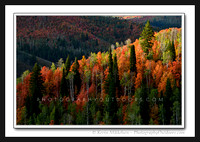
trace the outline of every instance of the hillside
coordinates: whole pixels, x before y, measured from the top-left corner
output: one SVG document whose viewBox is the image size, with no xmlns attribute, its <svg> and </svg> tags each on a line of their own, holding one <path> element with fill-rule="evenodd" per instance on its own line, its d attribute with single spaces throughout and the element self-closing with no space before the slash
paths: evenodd
<svg viewBox="0 0 200 142">
<path fill-rule="evenodd" d="M 51 67 L 52 63 L 52 62 L 49 61 L 36 56 L 30 54 L 23 51 L 17 51 L 17 77 L 20 77 L 25 70 L 29 70 L 30 71 L 32 70 L 33 66 L 35 63 L 36 62 L 42 66 L 44 66 Z"/>
<path fill-rule="evenodd" d="M 43 82 L 44 91 L 40 97 L 41 103 L 32 108 L 38 108 L 38 112 L 33 113 L 34 109 L 29 108 L 26 102 L 31 96 L 30 90 L 31 73 L 26 73 L 25 77 L 23 76 L 17 86 L 17 123 L 21 125 L 27 124 L 52 125 L 109 125 L 113 124 L 124 125 L 179 125 L 182 123 L 181 116 L 181 78 L 182 74 L 181 67 L 182 62 L 181 58 L 182 52 L 181 28 L 169 28 L 154 33 L 151 42 L 154 44 L 148 50 L 148 52 L 145 51 L 147 47 L 142 45 L 145 40 L 140 37 L 133 42 L 128 42 L 124 45 L 116 48 L 109 48 L 109 51 L 104 52 L 92 53 L 87 57 L 83 56 L 80 60 L 75 59 L 71 66 L 68 59 L 65 64 L 57 68 L 53 67 L 50 68 L 43 66 L 41 70 L 37 70 L 41 75 Z M 34 65 L 35 70 L 38 69 L 37 65 Z M 61 98 L 59 101 L 54 98 Z M 53 98 L 53 102 L 48 100 Z"/>
<path fill-rule="evenodd" d="M 97 53 L 99 51 L 107 51 L 109 46 L 117 42 L 122 43 L 129 38 L 133 41 L 138 38 L 141 32 L 142 24 L 138 24 L 128 21 L 114 17 L 104 16 L 17 16 L 17 51 L 23 51 L 32 55 L 40 57 L 51 62 L 57 62 L 61 58 L 66 59 L 67 55 L 70 55 L 70 59 L 73 60 L 76 56 L 79 60 L 84 54 L 87 58 L 91 52 Z M 28 63 L 23 62 L 29 66 L 33 66 Z"/>
<path fill-rule="evenodd" d="M 181 16 L 121 16 L 120 19 L 128 19 L 126 20 L 131 21 L 137 23 L 142 23 L 142 24 L 146 23 L 147 20 L 149 20 L 151 24 L 154 29 L 154 30 L 159 31 L 163 29 L 170 28 L 175 28 L 173 27 L 181 28 Z"/>
<path fill-rule="evenodd" d="M 81 59 L 84 54 L 85 58 L 89 57 L 91 52 L 95 53 L 100 52 L 108 51 L 108 46 L 113 45 L 116 47 L 125 44 L 127 39 L 131 39 L 128 41 L 135 41 L 140 35 L 143 27 L 146 20 L 150 20 L 151 24 L 155 31 L 171 27 L 180 27 L 180 17 L 150 16 L 116 16 L 118 17 L 110 16 L 46 16 L 17 16 L 17 51 L 22 51 L 29 54 L 33 56 L 39 57 L 50 62 L 56 63 L 61 58 L 66 59 L 67 55 L 70 55 L 70 60 L 74 60 L 74 57 Z M 29 60 L 19 60 L 19 65 L 22 64 L 24 66 L 17 70 L 17 76 L 19 77 L 25 70 L 29 69 L 34 66 Z M 25 58 L 20 53 L 18 58 Z M 45 65 L 38 63 L 42 66 Z M 46 66 L 50 66 L 47 63 Z"/>
</svg>

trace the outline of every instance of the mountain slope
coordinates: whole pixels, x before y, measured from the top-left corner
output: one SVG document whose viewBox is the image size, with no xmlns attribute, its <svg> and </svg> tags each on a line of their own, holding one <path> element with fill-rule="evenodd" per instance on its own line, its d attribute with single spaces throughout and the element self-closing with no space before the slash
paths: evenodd
<svg viewBox="0 0 200 142">
<path fill-rule="evenodd" d="M 122 19 L 126 19 L 133 22 L 145 24 L 147 20 L 149 20 L 151 24 L 154 28 L 155 30 L 159 31 L 163 29 L 177 27 L 177 28 L 181 28 L 181 16 L 123 16 L 119 17 Z"/>
<path fill-rule="evenodd" d="M 123 42 L 129 38 L 133 41 L 138 38 L 141 32 L 142 24 L 138 24 L 128 21 L 114 17 L 104 16 L 17 16 L 17 51 L 22 51 L 35 56 L 40 57 L 51 62 L 57 62 L 61 58 L 66 59 L 67 55 L 70 55 L 71 62 L 76 57 L 80 60 L 84 54 L 87 58 L 91 52 L 97 53 L 99 51 L 107 51 L 108 47 L 112 44 Z M 27 61 L 22 61 L 26 64 L 31 65 Z"/>
</svg>

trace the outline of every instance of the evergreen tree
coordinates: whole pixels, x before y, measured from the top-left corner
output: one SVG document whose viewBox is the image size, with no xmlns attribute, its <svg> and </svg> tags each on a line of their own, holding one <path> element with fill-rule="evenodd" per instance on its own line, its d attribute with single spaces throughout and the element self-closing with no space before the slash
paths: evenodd
<svg viewBox="0 0 200 142">
<path fill-rule="evenodd" d="M 174 86 L 173 93 L 173 97 L 171 97 L 170 101 L 173 102 L 172 111 L 173 111 L 172 118 L 172 124 L 177 125 L 181 124 L 181 94 L 178 87 L 177 88 L 175 84 Z"/>
<path fill-rule="evenodd" d="M 130 56 L 130 70 L 131 72 L 135 72 L 136 74 L 136 60 L 135 47 L 136 46 L 132 45 L 131 45 L 130 49 L 131 47 Z"/>
<path fill-rule="evenodd" d="M 176 125 L 180 125 L 181 123 L 181 106 L 179 102 L 180 101 L 175 101 L 173 104 L 173 108 L 172 109 L 173 113 L 172 118 L 172 124 Z"/>
<path fill-rule="evenodd" d="M 112 54 L 112 50 L 110 46 L 109 51 L 109 66 L 108 64 L 109 68 L 109 73 L 111 77 L 113 74 L 113 63 Z"/>
<path fill-rule="evenodd" d="M 31 105 L 27 109 L 29 108 L 28 112 L 31 114 L 35 113 L 36 115 L 39 114 L 40 110 L 38 106 L 39 106 L 39 102 L 38 99 L 42 100 L 40 99 L 42 98 L 44 91 L 44 89 L 42 77 L 40 72 L 40 68 L 38 64 L 36 62 L 35 64 L 32 71 L 30 79 L 30 85 L 29 89 L 30 89 L 29 91 L 31 96 L 30 97 L 30 101 L 31 103 L 27 105 Z"/>
<path fill-rule="evenodd" d="M 171 58 L 174 62 L 176 58 L 175 50 L 174 41 L 172 41 L 170 47 Z"/>
<path fill-rule="evenodd" d="M 158 120 L 160 125 L 165 125 L 166 123 L 166 111 L 164 105 L 164 98 L 165 99 L 163 95 L 163 93 L 161 90 L 160 99 L 162 99 L 163 101 L 159 101 L 158 104 L 158 113 L 159 119 Z"/>
<path fill-rule="evenodd" d="M 130 81 L 131 85 L 131 89 L 130 87 L 131 91 L 131 95 L 133 95 L 135 90 L 134 85 L 132 85 L 133 83 L 132 84 L 133 80 L 132 82 L 133 76 L 136 76 L 137 71 L 136 70 L 136 60 L 135 47 L 136 46 L 132 45 L 130 47 L 131 52 L 130 50 L 130 73 L 131 83 Z"/>
<path fill-rule="evenodd" d="M 139 40 L 140 38 L 141 43 L 140 43 L 144 52 L 148 55 L 150 49 L 153 45 L 152 38 L 153 40 L 154 34 L 154 33 L 150 24 L 149 20 L 148 20 L 141 34 Z"/>
<path fill-rule="evenodd" d="M 65 75 L 65 70 L 63 67 L 63 73 L 60 86 L 60 97 L 66 96 L 67 92 L 67 81 Z"/>
<path fill-rule="evenodd" d="M 117 93 L 116 91 L 118 98 L 121 94 L 121 89 L 119 77 L 118 69 L 117 58 L 116 53 L 114 56 L 113 69 L 114 78 L 116 89 Z"/>
<path fill-rule="evenodd" d="M 112 52 L 111 47 L 109 47 L 109 64 L 108 62 L 109 73 L 107 79 L 105 81 L 104 88 L 106 93 L 110 92 L 109 91 L 110 81 L 112 78 L 113 76 L 114 78 L 113 73 L 113 65 Z"/>
<path fill-rule="evenodd" d="M 116 87 L 114 78 L 113 69 L 113 61 L 112 57 L 111 48 L 109 50 L 109 72 L 107 80 L 108 84 L 108 102 L 106 104 L 106 112 L 108 112 L 108 115 L 111 121 L 111 124 L 117 124 L 117 116 L 116 114 L 118 109 L 117 105 L 116 96 Z"/>
<path fill-rule="evenodd" d="M 141 99 L 140 106 L 140 112 L 143 123 L 143 124 L 148 125 L 149 123 L 149 118 L 150 120 L 149 113 L 149 102 L 147 101 L 148 95 L 147 91 L 148 93 L 148 88 L 145 87 L 144 82 L 142 82 L 140 94 Z"/>
<path fill-rule="evenodd" d="M 81 86 L 81 80 L 79 70 L 79 64 L 77 58 L 75 58 L 75 60 L 72 71 L 74 72 L 74 80 L 75 92 L 74 90 L 75 94 L 75 101 L 76 99 L 76 98 L 79 93 Z"/>
<path fill-rule="evenodd" d="M 164 107 L 166 111 L 165 118 L 166 116 L 166 124 L 169 125 L 170 123 L 171 118 L 172 114 L 172 109 L 171 111 L 173 103 L 172 101 L 171 103 L 171 98 L 173 94 L 172 88 L 171 87 L 171 83 L 169 79 L 170 78 L 167 79 L 166 90 L 164 98 Z"/>
<path fill-rule="evenodd" d="M 116 114 L 118 109 L 117 105 L 116 96 L 116 89 L 115 84 L 113 76 L 110 80 L 109 87 L 109 94 L 108 92 L 109 99 L 108 108 L 109 116 L 111 119 L 111 124 L 117 124 L 118 122 Z"/>
<path fill-rule="evenodd" d="M 70 67 L 70 59 L 68 54 L 68 58 L 67 56 L 66 61 L 64 67 L 66 72 L 65 73 L 65 77 L 64 75 L 66 83 L 66 84 L 65 88 L 66 86 L 66 96 L 69 96 L 70 91 L 70 87 L 68 86 L 70 86 L 69 79 L 67 79 L 68 73 L 69 75 Z"/>
<path fill-rule="evenodd" d="M 66 71 L 66 77 L 68 75 L 70 68 L 70 63 L 69 54 L 68 57 L 66 59 L 65 66 L 64 67 Z"/>
<path fill-rule="evenodd" d="M 121 103 L 119 107 L 117 112 L 118 124 L 123 124 L 124 123 L 123 120 L 123 104 Z"/>
</svg>

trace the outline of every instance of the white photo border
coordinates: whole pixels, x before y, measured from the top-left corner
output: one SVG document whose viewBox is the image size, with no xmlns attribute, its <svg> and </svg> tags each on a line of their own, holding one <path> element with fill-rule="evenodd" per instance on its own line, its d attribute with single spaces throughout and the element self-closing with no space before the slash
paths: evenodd
<svg viewBox="0 0 200 142">
<path fill-rule="evenodd" d="M 184 12 L 183 7 L 182 9 L 183 11 L 179 12 L 175 11 L 172 12 L 172 11 L 169 12 L 166 10 L 167 6 L 162 6 L 160 7 L 165 7 L 166 12 L 147 12 L 141 13 L 143 12 L 139 12 L 131 11 L 133 12 L 128 11 L 122 12 L 113 11 L 101 12 L 96 11 L 84 12 L 86 14 L 82 14 L 79 12 L 59 12 L 61 13 L 65 13 L 81 15 L 87 15 L 91 13 L 94 15 L 97 15 L 93 13 L 100 13 L 102 14 L 103 13 L 107 15 L 109 14 L 107 13 L 113 13 L 109 15 L 115 15 L 113 14 L 120 15 L 130 15 L 130 13 L 132 13 L 131 15 L 160 15 L 157 13 L 160 13 L 162 15 L 178 15 L 178 16 L 182 15 L 182 27 L 181 25 L 182 31 L 182 54 L 184 57 L 184 41 L 183 43 L 185 37 L 184 36 L 185 33 L 184 28 L 185 30 L 184 23 L 185 25 L 184 16 Z M 158 128 L 166 128 L 164 127 L 162 126 L 153 126 L 145 125 L 126 127 L 128 126 L 122 127 L 110 125 L 99 126 L 101 127 L 92 126 L 76 125 L 72 125 L 67 127 L 68 128 L 92 128 L 97 128 L 101 129 L 106 128 L 129 128 L 140 128 L 145 129 L 149 127 L 149 128 L 153 128 L 155 129 L 150 129 L 147 131 L 151 131 Z M 7 14 L 8 12 L 9 14 L 9 19 L 11 16 L 11 12 L 9 11 L 12 11 L 13 16 L 13 20 L 16 20 L 15 16 L 17 13 L 17 15 L 21 13 L 25 14 L 25 13 L 29 15 L 34 12 L 27 12 L 30 10 L 23 6 L 20 7 L 25 9 L 25 12 L 23 12 L 23 9 L 18 9 L 18 10 L 13 12 L 11 9 L 13 6 L 7 6 L 6 7 L 6 18 L 8 17 Z M 60 128 L 60 126 L 50 126 L 50 127 L 45 125 L 31 126 L 31 125 L 19 127 L 16 124 L 16 116 L 14 114 L 17 115 L 16 114 L 14 111 L 14 113 L 13 115 L 14 123 L 14 127 L 12 128 L 40 128 L 40 126 L 43 128 Z M 184 128 L 186 122 L 185 121 L 184 116 L 185 111 L 182 108 L 182 122 L 185 122 L 185 123 L 182 123 L 182 125 L 174 126 L 169 125 L 167 126 L 166 127 L 171 128 Z M 16 92 L 16 64 L 14 64 L 14 73 L 13 76 L 9 76 L 9 78 L 12 77 L 14 77 L 15 81 L 13 82 L 14 88 L 13 87 L 14 91 L 12 92 Z M 6 104 L 6 108 L 8 108 L 8 99 L 7 92 L 11 92 L 9 91 L 8 90 L 8 80 L 6 79 L 7 82 L 6 85 L 6 98 L 5 96 Z M 184 84 L 183 84 L 182 89 L 182 96 L 183 108 L 184 108 L 184 102 L 186 101 L 184 95 Z M 7 54 L 8 56 L 7 48 L 11 49 L 10 45 L 9 47 L 6 46 L 6 69 L 7 73 L 8 73 L 7 66 L 8 58 Z M 49 11 L 47 7 L 49 6 L 38 6 L 40 10 L 45 7 L 46 12 L 42 11 L 37 13 L 48 13 L 47 11 Z M 185 78 L 184 71 L 184 63 L 182 66 L 182 74 L 183 72 L 182 79 L 183 83 L 184 83 L 184 76 Z M 15 63 L 16 59 L 15 60 L 16 55 L 16 51 L 12 52 L 14 56 L 13 61 L 13 63 Z M 9 28 L 6 28 L 6 45 L 8 45 L 7 30 Z M 148 8 L 145 6 L 129 6 L 130 7 L 134 8 L 137 7 Z M 14 42 L 10 42 L 14 45 L 16 45 L 16 38 L 13 38 Z M 190 12 L 192 13 L 188 13 L 186 11 L 186 16 L 189 14 L 193 17 L 192 12 L 191 10 Z M 15 102 L 16 97 L 14 97 L 13 102 L 13 104 L 16 104 L 16 100 Z M 11 29 L 8 31 L 12 30 L 14 31 L 17 28 L 13 27 L 13 29 L 9 26 Z M 186 59 L 182 58 L 182 63 L 188 59 Z M 14 105 L 14 110 L 15 112 L 16 110 L 16 105 Z M 112 8 L 115 7 L 120 7 L 118 6 L 111 6 Z M 32 8 L 31 10 L 35 9 L 33 7 L 35 6 L 31 6 Z M 56 10 L 59 11 L 58 5 Z M 70 6 L 66 6 L 67 8 L 72 7 Z M 123 8 L 128 7 L 126 6 L 122 6 Z M 81 7 L 79 6 L 74 6 L 79 8 Z M 162 11 L 164 9 L 158 8 Z M 7 112 L 7 109 L 6 110 L 6 114 L 9 114 Z M 7 115 L 4 116 L 8 119 Z M 16 31 L 13 36 L 16 35 Z M 108 7 L 109 6 L 106 6 L 106 10 Z M 176 6 L 180 8 L 181 6 Z M 5 77 L 8 78 L 8 75 Z M 102 6 L 98 6 L 96 7 L 100 7 Z M 152 7 L 152 6 L 148 6 L 148 7 Z M 8 123 L 7 121 L 6 125 L 7 127 L 7 123 Z M 193 6 L 191 9 L 194 8 Z M 17 7 L 18 6 L 14 6 L 15 7 Z M 156 6 L 154 6 L 154 7 L 158 7 Z M 8 23 L 7 20 L 6 23 Z M 195 104 L 195 102 L 192 103 Z M 14 130 L 17 131 L 17 129 Z M 191 131 L 194 132 L 194 130 Z M 9 132 L 7 131 L 6 131 L 7 133 Z M 87 6 L 90 7 L 92 6 Z M 83 8 L 82 10 L 84 11 Z M 5 26 L 7 27 L 8 25 Z M 11 39 L 10 37 L 9 40 Z M 30 7 L 29 5 L 28 7 Z M 84 7 L 83 5 L 82 7 Z M 101 7 L 100 9 L 102 9 Z M 38 11 L 37 9 L 36 11 Z M 146 11 L 145 9 L 144 11 Z M 52 13 L 51 11 L 50 13 Z M 56 13 L 58 12 L 54 12 Z M 39 14 L 35 14 L 37 15 Z M 57 15 L 59 14 L 55 14 Z M 15 47 L 14 49 L 16 49 Z M 16 96 L 15 94 L 14 96 Z M 7 120 L 6 118 L 5 120 Z M 98 134 L 97 132 L 96 134 Z M 99 8 L 98 9 L 99 11 Z M 153 14 L 150 14 L 151 13 Z M 193 56 L 194 58 L 194 55 Z M 10 60 L 9 61 L 10 63 Z M 188 64 L 187 65 L 188 67 Z M 12 70 L 12 67 L 11 68 Z M 186 91 L 187 93 L 187 90 Z M 12 104 L 11 105 L 12 107 Z M 9 113 L 10 115 L 10 112 Z M 194 133 L 193 134 L 194 136 Z"/>
</svg>

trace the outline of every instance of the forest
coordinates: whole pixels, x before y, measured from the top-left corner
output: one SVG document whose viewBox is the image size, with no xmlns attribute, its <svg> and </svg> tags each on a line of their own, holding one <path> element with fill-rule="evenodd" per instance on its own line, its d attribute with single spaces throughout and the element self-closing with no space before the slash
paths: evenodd
<svg viewBox="0 0 200 142">
<path fill-rule="evenodd" d="M 68 54 L 70 54 L 70 61 L 73 61 L 75 56 L 79 61 L 84 54 L 85 58 L 89 57 L 91 52 L 94 53 L 108 51 L 108 47 L 118 42 L 123 45 L 125 40 L 130 39 L 133 41 L 138 38 L 142 30 L 142 24 L 136 24 L 136 23 L 115 17 L 105 16 L 18 16 L 17 19 L 17 64 L 21 67 L 17 69 L 17 73 L 18 77 L 27 69 L 31 70 L 37 60 L 41 66 L 52 66 L 42 60 L 42 64 L 37 57 L 41 58 L 50 62 L 54 62 L 57 67 L 57 61 L 61 58 L 65 59 Z"/>
<path fill-rule="evenodd" d="M 182 61 L 182 51 L 181 28 L 169 28 L 158 31 L 154 31 L 148 19 L 137 38 L 127 38 L 125 44 L 121 44 L 115 40 L 110 35 L 101 37 L 105 42 L 108 41 L 116 44 L 102 46 L 105 50 L 98 48 L 98 52 L 92 52 L 88 55 L 84 55 L 80 58 L 66 52 L 62 52 L 67 55 L 67 59 L 60 58 L 56 63 L 52 63 L 50 67 L 45 66 L 41 66 L 36 62 L 31 70 L 24 71 L 21 76 L 17 78 L 17 105 L 16 109 L 17 121 L 17 125 L 182 125 L 181 95 Z M 39 54 L 42 47 L 37 49 L 33 48 L 39 53 L 29 49 L 32 45 L 35 46 L 41 43 L 40 38 L 36 41 L 29 38 L 29 46 L 21 51 L 25 50 L 29 52 L 35 52 L 34 54 Z M 86 39 L 88 40 L 92 38 L 91 36 L 83 33 L 83 37 L 78 40 L 80 42 L 77 47 L 82 45 Z M 94 37 L 94 44 L 92 47 L 96 50 L 100 41 Z M 51 25 L 51 22 L 45 22 L 51 18 L 43 19 L 44 25 L 35 25 L 43 27 L 47 24 Z M 48 35 L 42 35 L 49 32 L 37 33 L 36 38 L 40 35 L 46 37 L 50 37 L 53 32 Z M 62 44 L 69 44 L 59 36 L 57 39 Z M 20 49 L 22 37 L 18 35 L 18 44 Z M 55 62 L 57 55 L 48 53 L 53 58 Z M 93 32 L 101 32 L 101 29 L 92 29 Z M 135 35 L 134 30 L 132 30 L 130 36 Z M 91 30 L 89 24 L 86 30 Z M 88 19 L 83 16 L 82 20 Z M 54 19 L 55 23 L 60 21 Z M 76 22 L 82 23 L 80 19 Z M 53 43 L 53 41 L 48 41 L 47 43 Z M 47 52 L 51 50 L 42 49 Z M 71 23 L 73 26 L 77 23 Z M 36 20 L 37 18 L 30 17 Z M 67 28 L 60 28 L 61 30 Z M 119 42 L 121 36 L 119 35 Z"/>
</svg>

